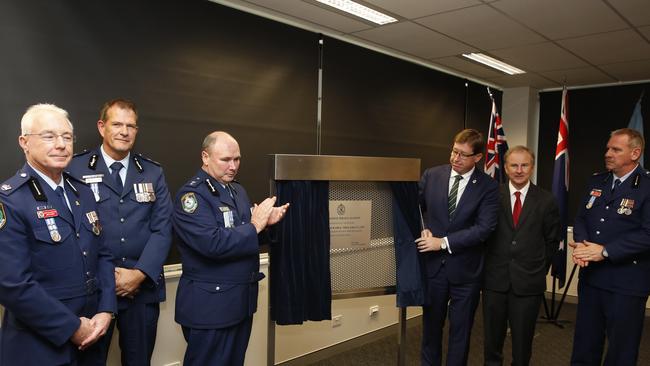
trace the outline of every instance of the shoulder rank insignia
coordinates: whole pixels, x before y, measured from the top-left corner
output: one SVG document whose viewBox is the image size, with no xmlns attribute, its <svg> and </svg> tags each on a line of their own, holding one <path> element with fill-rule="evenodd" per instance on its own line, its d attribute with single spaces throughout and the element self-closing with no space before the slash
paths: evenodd
<svg viewBox="0 0 650 366">
<path fill-rule="evenodd" d="M 98 155 L 96 154 L 92 154 L 94 155 L 91 155 L 88 166 L 90 169 L 95 170 L 96 168 L 98 159 Z"/>
<path fill-rule="evenodd" d="M 0 190 L 5 191 L 11 190 L 12 189 L 11 185 L 7 184 L 2 184 L 4 185 L 0 186 Z"/>
<path fill-rule="evenodd" d="M 1 229 L 5 226 L 7 219 L 6 221 L 6 216 L 4 208 L 4 206 L 1 202 L 0 204 L 0 229 Z"/>
<path fill-rule="evenodd" d="M 185 212 L 190 214 L 194 213 L 198 206 L 198 202 L 194 192 L 188 192 L 181 197 L 181 201 L 182 207 Z"/>
</svg>

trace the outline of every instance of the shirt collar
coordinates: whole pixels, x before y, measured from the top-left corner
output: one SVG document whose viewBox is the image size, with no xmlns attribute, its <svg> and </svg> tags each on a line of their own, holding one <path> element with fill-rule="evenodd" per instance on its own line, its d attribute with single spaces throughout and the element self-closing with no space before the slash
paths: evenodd
<svg viewBox="0 0 650 366">
<path fill-rule="evenodd" d="M 107 167 L 110 169 L 110 167 L 116 160 L 110 157 L 105 151 L 102 144 L 100 147 L 100 151 L 105 162 Z M 125 158 L 119 161 L 124 167 L 125 171 L 128 171 L 129 163 L 130 159 L 130 151 Z"/>
<path fill-rule="evenodd" d="M 60 180 L 59 184 L 55 183 L 52 179 L 32 166 L 31 164 L 27 163 L 46 183 L 47 185 L 51 187 L 52 190 L 56 190 L 56 188 L 60 186 L 61 187 L 65 189 L 63 176 L 61 176 L 61 180 Z"/>
<path fill-rule="evenodd" d="M 477 167 L 473 167 L 472 169 L 464 174 L 462 174 L 463 180 L 468 181 L 469 178 L 473 173 L 476 168 Z M 453 167 L 451 170 L 451 174 L 450 178 L 454 178 L 455 176 L 460 175 L 460 174 L 453 170 Z"/>
<path fill-rule="evenodd" d="M 511 197 L 517 191 L 521 192 L 521 195 L 526 196 L 528 189 L 529 191 L 530 183 L 530 179 L 525 186 L 521 189 L 516 189 L 512 183 L 512 182 L 509 181 L 508 186 L 509 184 L 509 190 Z"/>
<path fill-rule="evenodd" d="M 625 181 L 634 171 L 636 171 L 638 164 L 637 164 L 634 169 L 633 169 L 622 177 L 618 177 L 613 173 L 612 172 L 613 178 L 613 180 L 619 179 L 621 182 L 621 183 Z"/>
</svg>

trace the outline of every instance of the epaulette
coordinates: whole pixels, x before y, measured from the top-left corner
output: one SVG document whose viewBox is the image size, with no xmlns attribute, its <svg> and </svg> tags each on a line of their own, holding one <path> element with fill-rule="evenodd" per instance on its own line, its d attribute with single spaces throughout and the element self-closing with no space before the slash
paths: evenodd
<svg viewBox="0 0 650 366">
<path fill-rule="evenodd" d="M 195 177 L 191 179 L 187 184 L 188 185 L 191 187 L 197 187 L 200 182 L 201 182 L 201 178 L 199 177 Z"/>
<path fill-rule="evenodd" d="M 154 164 L 155 165 L 160 166 L 162 165 L 158 162 L 152 159 L 147 157 L 140 153 L 135 153 L 134 156 L 136 156 L 142 160 L 150 162 Z"/>
<path fill-rule="evenodd" d="M 29 176 L 26 172 L 21 172 L 5 181 L 0 186 L 0 194 L 7 196 L 11 195 L 14 192 L 20 187 L 29 181 Z"/>
<path fill-rule="evenodd" d="M 85 149 L 81 152 L 73 154 L 73 157 L 76 157 L 83 156 L 91 152 L 91 150 Z"/>
</svg>

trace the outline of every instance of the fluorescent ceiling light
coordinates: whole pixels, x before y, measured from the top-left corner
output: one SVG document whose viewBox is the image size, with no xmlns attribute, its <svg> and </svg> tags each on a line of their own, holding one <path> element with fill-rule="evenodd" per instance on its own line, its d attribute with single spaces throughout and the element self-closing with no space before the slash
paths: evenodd
<svg viewBox="0 0 650 366">
<path fill-rule="evenodd" d="M 526 73 L 524 71 L 501 61 L 481 53 L 472 53 L 468 54 L 462 54 L 462 56 L 485 65 L 510 75 L 521 74 Z"/>
<path fill-rule="evenodd" d="M 351 0 L 315 0 L 318 2 L 335 8 L 348 13 L 372 22 L 381 25 L 382 25 L 399 21 L 398 20 L 390 16 Z"/>
</svg>

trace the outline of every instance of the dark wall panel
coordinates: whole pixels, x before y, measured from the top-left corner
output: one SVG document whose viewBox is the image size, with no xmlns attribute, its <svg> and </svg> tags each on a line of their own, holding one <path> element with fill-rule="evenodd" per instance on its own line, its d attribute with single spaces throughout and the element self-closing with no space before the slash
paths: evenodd
<svg viewBox="0 0 650 366">
<path fill-rule="evenodd" d="M 324 51 L 323 114 L 323 154 L 388 156 L 421 158 L 423 167 L 444 163 L 447 161 L 451 138 L 459 130 L 463 128 L 463 118 L 465 107 L 465 93 L 464 80 L 332 39 L 325 39 Z"/>
<path fill-rule="evenodd" d="M 0 163 L 3 178 L 10 175 L 24 159 L 16 144 L 20 117 L 27 106 L 37 102 L 53 102 L 69 111 L 78 136 L 77 151 L 97 145 L 99 140 L 95 125 L 99 108 L 105 100 L 119 96 L 133 99 L 139 106 L 141 127 L 136 149 L 163 163 L 173 193 L 200 167 L 200 145 L 205 134 L 218 129 L 228 130 L 240 141 L 243 157 L 240 178 L 256 201 L 268 194 L 266 153 L 315 153 L 317 39 L 315 34 L 204 1 L 43 1 L 0 2 L 0 44 L 2 56 L 0 65 L 0 120 L 6 132 L 2 134 L 3 159 Z"/>
<path fill-rule="evenodd" d="M 644 117 L 644 128 L 647 140 L 650 124 L 650 105 L 647 101 L 647 96 L 650 91 L 650 83 L 634 85 L 568 90 L 568 109 L 570 156 L 569 221 L 572 224 L 580 201 L 588 188 L 586 184 L 588 179 L 593 173 L 605 171 L 604 162 L 605 147 L 611 131 L 620 128 L 627 127 L 634 108 L 643 90 L 646 96 L 642 105 L 642 113 Z M 551 190 L 554 161 L 554 157 L 561 106 L 561 91 L 540 93 L 540 114 L 538 152 L 538 182 L 541 187 Z M 646 165 L 650 156 L 646 151 L 645 155 Z"/>
</svg>

